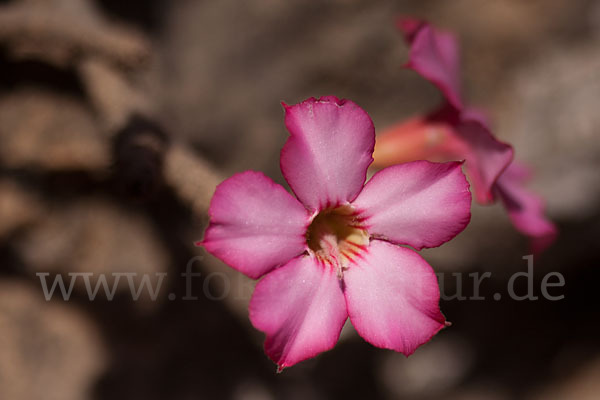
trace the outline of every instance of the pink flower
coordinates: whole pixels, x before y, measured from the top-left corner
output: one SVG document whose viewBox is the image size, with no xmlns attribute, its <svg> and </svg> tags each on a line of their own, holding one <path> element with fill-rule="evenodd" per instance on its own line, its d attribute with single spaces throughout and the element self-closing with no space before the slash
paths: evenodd
<svg viewBox="0 0 600 400">
<path fill-rule="evenodd" d="M 291 134 L 281 153 L 281 169 L 296 198 L 261 173 L 249 171 L 235 175 L 218 186 L 210 205 L 210 224 L 201 243 L 208 251 L 239 271 L 254 279 L 263 278 L 257 285 L 250 303 L 250 320 L 256 328 L 266 333 L 265 352 L 281 369 L 333 348 L 348 317 L 360 335 L 373 345 L 409 355 L 446 325 L 439 308 L 439 290 L 434 272 L 424 259 L 413 250 L 398 244 L 408 245 L 416 249 L 439 246 L 461 232 L 469 222 L 471 195 L 459 162 L 440 164 L 418 161 L 382 169 L 365 185 L 367 169 L 371 163 L 375 138 L 374 127 L 369 115 L 353 102 L 332 97 L 312 98 L 293 106 L 284 105 L 286 126 Z"/>
<path fill-rule="evenodd" d="M 531 248 L 534 253 L 541 253 L 553 243 L 558 233 L 556 228 L 553 223 L 544 217 L 544 202 L 542 198 L 524 188 L 524 183 L 530 179 L 532 174 L 528 167 L 514 160 L 507 168 L 497 181 L 494 188 L 497 195 L 503 203 L 513 224 L 516 229 L 530 237 L 530 244 Z"/>
<path fill-rule="evenodd" d="M 416 118 L 394 125 L 379 136 L 374 155 L 375 159 L 374 165 L 381 167 L 421 159 L 440 161 L 464 159 L 466 172 L 471 181 L 476 200 L 482 204 L 488 204 L 500 198 L 507 209 L 514 226 L 520 231 L 531 238 L 532 247 L 537 253 L 552 243 L 557 233 L 556 227 L 544 216 L 544 206 L 540 198 L 523 187 L 525 181 L 520 174 L 510 173 L 524 167 L 512 164 L 513 150 L 511 146 L 499 141 L 493 136 L 483 113 L 465 106 L 460 91 L 460 63 L 458 45 L 455 37 L 450 33 L 437 30 L 427 23 L 412 19 L 401 19 L 398 25 L 410 46 L 408 67 L 435 85 L 444 96 L 445 102 L 440 108 L 425 116 Z"/>
</svg>

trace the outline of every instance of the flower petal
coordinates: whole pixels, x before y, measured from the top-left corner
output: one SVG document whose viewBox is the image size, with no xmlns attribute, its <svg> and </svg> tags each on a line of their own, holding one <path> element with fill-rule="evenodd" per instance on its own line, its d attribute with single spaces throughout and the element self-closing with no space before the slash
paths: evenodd
<svg viewBox="0 0 600 400">
<path fill-rule="evenodd" d="M 408 356 L 414 352 L 416 348 L 428 341 L 445 325 L 445 319 L 439 308 L 440 293 L 436 277 L 432 269 L 424 259 L 413 250 L 377 240 L 372 240 L 365 255 L 344 273 L 345 294 L 349 317 L 359 335 L 375 346 L 395 350 Z"/>
<path fill-rule="evenodd" d="M 234 268 L 252 278 L 258 278 L 275 267 L 285 263 L 305 250 L 306 244 L 305 234 L 309 221 L 309 215 L 306 209 L 283 188 L 261 173 L 252 171 L 247 171 L 230 177 L 217 187 L 209 208 L 210 224 L 202 241 L 196 244 L 204 246 L 206 250 Z"/>
<path fill-rule="evenodd" d="M 553 243 L 557 236 L 558 232 L 556 227 L 544 214 L 545 205 L 542 198 L 531 192 L 524 187 L 525 180 L 526 182 L 531 174 L 526 166 L 516 162 L 513 162 L 500 177 L 496 183 L 495 190 L 502 201 L 514 226 L 522 233 L 530 237 L 533 252 L 538 254 L 542 252 Z"/>
<path fill-rule="evenodd" d="M 300 201 L 309 209 L 319 210 L 352 201 L 360 191 L 365 181 L 367 168 L 371 164 L 375 137 L 373 124 L 368 114 L 353 102 L 331 96 L 318 99 L 311 98 L 294 106 L 285 106 L 285 124 L 291 135 L 281 151 L 281 169 L 290 186 Z"/>
<path fill-rule="evenodd" d="M 472 109 L 457 110 L 451 106 L 446 105 L 427 116 L 412 119 L 391 127 L 378 136 L 374 154 L 374 165 L 381 167 L 417 160 L 423 160 L 441 162 L 464 159 L 466 172 L 471 181 L 476 200 L 483 205 L 494 201 L 493 188 L 495 182 L 512 160 L 513 150 L 511 146 L 496 139 L 491 133 L 483 113 Z"/>
<path fill-rule="evenodd" d="M 472 181 L 476 199 L 479 203 L 486 204 L 493 201 L 493 195 L 492 188 L 496 180 L 512 160 L 513 152 L 510 146 L 497 140 L 491 133 L 484 115 L 476 110 L 463 108 L 460 92 L 460 65 L 458 45 L 456 38 L 450 33 L 439 31 L 426 22 L 410 19 L 401 19 L 398 23 L 399 29 L 403 32 L 410 47 L 409 61 L 407 66 L 415 71 L 438 87 L 446 98 L 448 105 L 431 114 L 427 119 L 431 123 L 446 123 L 466 145 L 464 156 L 466 160 L 465 168 Z"/>
<path fill-rule="evenodd" d="M 332 268 L 318 261 L 312 256 L 301 256 L 294 259 L 284 266 L 266 275 L 257 285 L 249 306 L 251 323 L 258 329 L 266 333 L 265 350 L 268 356 L 281 368 L 290 366 L 332 348 L 336 343 L 347 316 L 345 300 L 341 287 L 341 282 Z"/>
<path fill-rule="evenodd" d="M 453 127 L 444 121 L 431 120 L 426 117 L 417 117 L 393 125 L 377 135 L 374 153 L 374 159 L 373 166 L 381 168 L 397 164 L 419 160 L 425 160 L 437 162 L 444 162 L 464 159 L 464 155 L 466 151 L 466 144 L 456 133 Z"/>
<path fill-rule="evenodd" d="M 493 188 L 494 184 L 498 178 L 511 162 L 513 157 L 513 147 L 498 140 L 491 134 L 490 130 L 477 115 L 464 112 L 461 116 L 460 121 L 456 127 L 456 134 L 462 138 L 466 145 L 464 155 L 465 161 L 465 169 L 472 183 L 473 189 L 477 202 L 484 204 L 488 204 L 494 201 Z"/>
<path fill-rule="evenodd" d="M 435 163 L 425 161 L 415 161 L 386 168 L 375 174 L 352 204 L 358 212 L 358 217 L 364 221 L 368 231 L 372 236 L 381 238 L 400 244 L 407 244 L 417 249 L 425 247 L 436 247 L 449 240 L 463 230 L 470 220 L 471 196 L 468 183 L 461 169 L 461 162 Z"/>
<path fill-rule="evenodd" d="M 460 66 L 459 49 L 457 41 L 453 34 L 435 29 L 428 23 L 412 19 L 399 19 L 398 28 L 405 34 L 405 39 L 410 46 L 409 55 L 409 60 L 406 66 L 416 72 L 439 88 L 449 103 L 457 109 L 461 109 L 462 105 L 460 85 Z"/>
</svg>

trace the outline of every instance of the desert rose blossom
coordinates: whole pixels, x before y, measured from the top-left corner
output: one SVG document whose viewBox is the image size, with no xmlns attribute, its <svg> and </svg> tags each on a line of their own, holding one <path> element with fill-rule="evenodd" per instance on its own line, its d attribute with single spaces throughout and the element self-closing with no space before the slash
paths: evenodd
<svg viewBox="0 0 600 400">
<path fill-rule="evenodd" d="M 469 222 L 471 197 L 468 184 L 458 162 L 440 163 L 417 161 L 382 169 L 365 184 L 367 169 L 371 163 L 375 139 L 374 126 L 368 114 L 353 102 L 330 97 L 312 98 L 293 106 L 285 106 L 285 123 L 290 135 L 281 152 L 280 168 L 296 197 L 261 173 L 249 171 L 232 176 L 217 187 L 209 209 L 209 225 L 199 245 L 234 268 L 252 278 L 259 279 L 249 306 L 250 320 L 256 328 L 266 333 L 265 352 L 282 369 L 333 348 L 348 317 L 360 335 L 375 346 L 394 350 L 409 355 L 446 325 L 439 307 L 439 288 L 433 269 L 415 250 L 398 245 L 408 245 L 415 249 L 439 246 L 461 232 Z"/>
<path fill-rule="evenodd" d="M 457 40 L 451 33 L 439 31 L 427 23 L 412 19 L 401 19 L 398 25 L 410 47 L 407 67 L 413 70 L 436 86 L 444 96 L 445 101 L 443 105 L 429 114 L 398 123 L 382 133 L 378 138 L 374 156 L 374 165 L 380 167 L 421 159 L 440 161 L 464 159 L 466 172 L 470 179 L 476 200 L 481 204 L 488 204 L 500 199 L 507 210 L 511 221 L 517 230 L 529 237 L 533 252 L 541 252 L 554 241 L 558 229 L 545 217 L 543 199 L 525 188 L 525 167 L 512 161 L 513 157 L 512 147 L 496 139 L 491 132 L 486 118 L 482 112 L 465 106 L 460 90 L 460 60 Z"/>
<path fill-rule="evenodd" d="M 558 232 L 554 224 L 544 216 L 545 203 L 541 197 L 530 191 L 525 188 L 525 183 L 531 179 L 532 173 L 530 169 L 525 165 L 514 160 L 498 179 L 494 187 L 497 196 L 502 202 L 508 213 L 510 219 L 516 229 L 530 237 L 530 242 L 531 250 L 535 253 L 540 253 L 549 247 L 555 240 Z"/>
</svg>

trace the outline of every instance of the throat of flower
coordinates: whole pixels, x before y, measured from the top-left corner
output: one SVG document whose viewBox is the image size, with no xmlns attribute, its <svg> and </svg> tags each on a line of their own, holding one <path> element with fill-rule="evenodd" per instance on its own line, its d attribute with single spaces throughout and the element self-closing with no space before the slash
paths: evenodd
<svg viewBox="0 0 600 400">
<path fill-rule="evenodd" d="M 369 241 L 369 236 L 367 231 L 358 218 L 354 209 L 349 204 L 335 208 L 324 210 L 315 216 L 307 231 L 307 244 L 310 251 L 323 263 L 335 269 L 340 280 L 343 276 L 343 271 L 348 268 L 365 251 Z"/>
</svg>

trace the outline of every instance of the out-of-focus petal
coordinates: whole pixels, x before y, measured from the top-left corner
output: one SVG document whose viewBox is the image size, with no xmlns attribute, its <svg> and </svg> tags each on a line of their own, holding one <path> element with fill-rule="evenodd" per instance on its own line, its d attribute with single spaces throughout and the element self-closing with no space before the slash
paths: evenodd
<svg viewBox="0 0 600 400">
<path fill-rule="evenodd" d="M 460 93 L 460 64 L 458 42 L 452 34 L 440 31 L 425 22 L 412 19 L 400 19 L 398 25 L 410 47 L 408 66 L 438 87 L 446 98 L 448 104 L 424 119 L 426 126 L 445 125 L 451 137 L 454 132 L 458 142 L 464 142 L 462 158 L 466 159 L 465 168 L 472 182 L 476 200 L 480 203 L 487 204 L 493 201 L 493 186 L 496 180 L 512 160 L 513 151 L 510 146 L 497 140 L 491 133 L 488 127 L 487 117 L 480 111 L 472 109 L 464 109 Z M 438 155 L 448 150 L 440 147 L 436 153 L 432 149 L 428 152 L 437 156 L 435 160 L 442 159 Z M 448 160 L 457 154 L 448 154 Z"/>
<path fill-rule="evenodd" d="M 457 41 L 453 34 L 435 29 L 428 23 L 411 19 L 400 19 L 397 25 L 404 34 L 406 40 L 410 47 L 409 54 L 409 62 L 405 65 L 438 87 L 451 105 L 458 109 L 462 108 L 462 103 L 460 86 L 460 64 L 459 49 Z"/>
<path fill-rule="evenodd" d="M 378 136 L 374 154 L 374 165 L 380 167 L 417 160 L 426 160 L 440 162 L 455 160 L 465 160 L 465 169 L 471 181 L 476 200 L 483 205 L 494 201 L 493 186 L 499 176 L 510 163 L 513 156 L 513 150 L 511 146 L 496 139 L 491 133 L 486 123 L 486 116 L 481 112 L 469 109 L 458 111 L 451 106 L 446 105 L 427 116 L 415 118 L 391 127 Z"/>
<path fill-rule="evenodd" d="M 465 144 L 456 134 L 453 128 L 447 122 L 430 120 L 425 117 L 417 117 L 394 125 L 386 129 L 381 133 L 377 135 L 373 157 L 374 159 L 373 166 L 381 168 L 397 164 L 419 160 L 425 160 L 439 162 L 444 162 L 464 159 L 465 149 Z"/>
<path fill-rule="evenodd" d="M 515 228 L 522 233 L 530 237 L 532 251 L 535 253 L 541 253 L 555 241 L 558 231 L 556 227 L 544 214 L 545 207 L 544 202 L 541 197 L 526 189 L 524 185 L 531 175 L 531 173 L 525 165 L 515 162 L 513 162 L 500 177 L 496 183 L 495 190 L 502 201 Z"/>
<path fill-rule="evenodd" d="M 318 99 L 311 98 L 301 103 L 291 106 L 285 105 L 285 122 L 290 136 L 281 152 L 281 169 L 290 186 L 300 201 L 309 209 L 319 210 L 347 202 L 352 201 L 360 191 L 366 178 L 366 171 L 372 160 L 372 155 L 375 139 L 374 126 L 368 114 L 353 102 L 331 96 Z"/>
<path fill-rule="evenodd" d="M 417 249 L 425 247 L 436 247 L 451 239 L 465 228 L 470 219 L 471 194 L 469 190 L 469 185 L 461 169 L 461 162 L 435 163 L 427 161 L 415 161 L 390 167 L 380 171 L 366 184 L 364 189 L 352 204 L 358 210 L 358 216 L 372 236 L 385 239 L 396 243 L 407 244 Z"/>
<path fill-rule="evenodd" d="M 511 162 L 513 157 L 513 147 L 500 141 L 493 136 L 487 126 L 478 117 L 474 118 L 467 113 L 463 113 L 456 127 L 456 134 L 465 142 L 465 151 L 464 155 L 466 172 L 471 180 L 473 189 L 477 203 L 486 204 L 493 202 L 494 198 L 493 189 L 495 182 Z"/>
<path fill-rule="evenodd" d="M 430 340 L 445 324 L 445 319 L 439 308 L 439 288 L 435 274 L 425 260 L 412 250 L 377 240 L 372 240 L 365 255 L 344 273 L 345 294 L 349 317 L 360 336 L 377 347 L 392 349 L 407 355 L 412 354 L 417 347 Z"/>
<path fill-rule="evenodd" d="M 288 367 L 332 348 L 336 343 L 347 316 L 346 306 L 341 284 L 334 270 L 328 265 L 318 262 L 314 256 L 300 256 L 265 276 L 257 285 L 249 306 L 251 323 L 258 329 L 266 333 L 265 350 L 268 356 L 281 368 Z"/>
<path fill-rule="evenodd" d="M 462 110 L 463 119 L 472 120 L 477 121 L 489 130 L 489 127 L 491 123 L 490 118 L 488 114 L 485 110 L 479 108 L 469 107 Z"/>
<path fill-rule="evenodd" d="M 407 43 L 411 44 L 413 41 L 415 36 L 424 25 L 427 25 L 427 23 L 421 20 L 414 18 L 403 16 L 398 18 L 396 23 L 397 27 L 403 34 Z"/>
<path fill-rule="evenodd" d="M 285 263 L 305 250 L 306 246 L 305 234 L 309 221 L 309 214 L 305 208 L 282 187 L 260 172 L 248 171 L 233 176 L 223 182 L 217 187 L 209 208 L 210 223 L 203 240 L 196 244 L 204 246 L 206 250 L 234 268 L 252 278 L 256 279 L 277 266 Z"/>
</svg>

